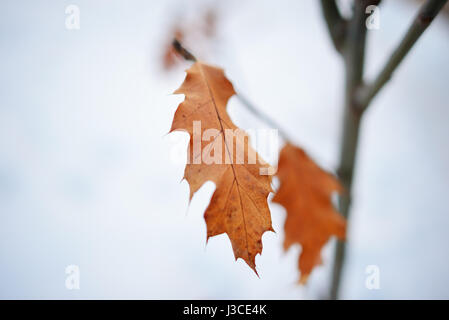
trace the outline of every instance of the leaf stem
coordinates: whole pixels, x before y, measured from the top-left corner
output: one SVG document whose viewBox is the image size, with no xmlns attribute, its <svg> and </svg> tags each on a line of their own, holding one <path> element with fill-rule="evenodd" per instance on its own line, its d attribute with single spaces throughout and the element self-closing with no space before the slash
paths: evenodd
<svg viewBox="0 0 449 320">
<path fill-rule="evenodd" d="M 175 38 L 172 42 L 172 45 L 176 52 L 180 54 L 185 60 L 190 61 L 196 62 L 197 61 L 196 57 L 181 44 L 179 40 Z"/>
</svg>

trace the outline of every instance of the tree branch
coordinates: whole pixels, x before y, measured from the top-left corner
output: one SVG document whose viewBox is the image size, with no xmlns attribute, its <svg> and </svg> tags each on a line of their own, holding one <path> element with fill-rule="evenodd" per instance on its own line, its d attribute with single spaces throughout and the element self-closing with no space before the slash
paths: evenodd
<svg viewBox="0 0 449 320">
<path fill-rule="evenodd" d="M 337 173 L 344 187 L 347 192 L 340 197 L 339 202 L 339 211 L 347 220 L 349 217 L 349 212 L 351 197 L 351 191 L 356 158 L 360 124 L 361 120 L 362 114 L 356 106 L 354 99 L 354 94 L 358 87 L 362 84 L 364 69 L 365 47 L 367 29 L 365 25 L 366 15 L 365 11 L 367 6 L 372 5 L 378 5 L 381 0 L 356 0 L 354 4 L 354 13 L 348 27 L 343 54 L 345 66 L 345 94 L 342 142 L 340 152 L 340 163 Z M 339 240 L 336 246 L 330 295 L 330 299 L 337 299 L 345 254 L 345 242 Z"/>
<path fill-rule="evenodd" d="M 347 22 L 341 15 L 336 3 L 336 0 L 321 0 L 321 5 L 324 17 L 327 24 L 328 30 L 333 43 L 335 48 L 338 52 L 342 53 L 343 48 L 345 39 L 347 26 Z"/>
<path fill-rule="evenodd" d="M 348 220 L 349 214 L 351 190 L 356 157 L 359 132 L 361 117 L 371 101 L 390 78 L 392 74 L 420 36 L 429 25 L 448 0 L 429 0 L 423 5 L 408 31 L 386 64 L 372 84 L 364 86 L 363 81 L 363 71 L 366 31 L 365 22 L 365 8 L 370 5 L 377 5 L 381 1 L 355 0 L 354 15 L 348 28 L 343 55 L 345 59 L 346 79 L 345 103 L 343 137 L 338 174 L 348 194 L 340 198 L 340 211 Z M 337 299 L 345 252 L 345 242 L 338 242 L 336 248 L 330 299 Z"/>
<path fill-rule="evenodd" d="M 257 108 L 244 96 L 240 93 L 236 93 L 237 97 L 240 101 L 246 108 L 249 111 L 254 115 L 270 126 L 277 129 L 279 134 L 286 143 L 288 143 L 291 141 L 285 131 L 270 117 L 262 112 Z M 197 62 L 198 61 L 194 55 L 185 48 L 183 46 L 177 39 L 174 39 L 172 44 L 177 53 L 179 53 L 185 60 Z"/>
<path fill-rule="evenodd" d="M 383 68 L 372 83 L 360 88 L 355 98 L 358 100 L 358 106 L 363 109 L 367 108 L 372 100 L 382 88 L 391 78 L 393 73 L 408 53 L 419 38 L 427 28 L 448 0 L 428 0 L 422 7 L 402 40 L 394 51 L 384 67 Z"/>
</svg>

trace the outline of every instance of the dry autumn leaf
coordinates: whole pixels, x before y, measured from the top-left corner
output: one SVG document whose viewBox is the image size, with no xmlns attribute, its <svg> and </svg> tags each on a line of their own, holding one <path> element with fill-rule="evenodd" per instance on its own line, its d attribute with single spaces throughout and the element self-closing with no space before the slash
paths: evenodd
<svg viewBox="0 0 449 320">
<path fill-rule="evenodd" d="M 346 224 L 344 218 L 335 210 L 331 201 L 332 192 L 341 192 L 342 188 L 336 178 L 323 170 L 301 149 L 288 143 L 282 148 L 279 158 L 277 175 L 280 181 L 280 186 L 272 201 L 280 204 L 288 211 L 284 227 L 285 231 L 284 249 L 287 250 L 293 244 L 300 244 L 302 249 L 299 259 L 300 283 L 305 283 L 313 268 L 321 263 L 321 249 L 333 234 L 343 240 L 345 236 Z"/>
<path fill-rule="evenodd" d="M 262 236 L 265 231 L 272 231 L 271 217 L 267 202 L 268 193 L 272 192 L 271 185 L 271 176 L 260 174 L 268 171 L 271 167 L 263 161 L 249 145 L 249 140 L 245 135 L 231 120 L 226 110 L 227 102 L 235 93 L 232 85 L 225 76 L 223 70 L 197 61 L 187 71 L 186 77 L 181 87 L 174 94 L 185 94 L 185 99 L 178 107 L 175 114 L 170 132 L 177 130 L 187 131 L 190 136 L 188 162 L 185 169 L 184 178 L 188 181 L 190 188 L 190 200 L 194 194 L 205 182 L 210 181 L 215 183 L 216 189 L 204 214 L 207 227 L 207 239 L 213 236 L 225 233 L 229 236 L 236 259 L 241 258 L 257 273 L 255 263 L 255 256 L 262 252 Z"/>
</svg>

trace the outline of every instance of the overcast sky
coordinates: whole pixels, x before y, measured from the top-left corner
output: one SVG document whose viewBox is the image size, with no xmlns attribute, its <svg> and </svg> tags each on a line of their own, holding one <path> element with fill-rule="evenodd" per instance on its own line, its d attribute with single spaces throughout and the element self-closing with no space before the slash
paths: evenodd
<svg viewBox="0 0 449 320">
<path fill-rule="evenodd" d="M 266 233 L 263 238 L 264 251 L 257 259 L 260 280 L 242 260 L 235 262 L 229 240 L 224 234 L 211 239 L 206 247 L 206 232 L 203 214 L 215 186 L 209 181 L 188 205 L 188 185 L 182 181 L 184 156 L 173 151 L 177 145 L 188 142 L 184 133 L 167 135 L 175 109 L 183 96 L 169 95 L 184 80 L 186 63 L 168 74 L 161 71 L 160 55 L 173 20 L 187 13 L 192 17 L 210 1 L 116 1 L 110 0 L 42 1 L 11 1 L 2 1 L 0 24 L 0 298 L 108 298 L 311 299 L 321 297 L 327 290 L 332 247 L 326 246 L 323 265 L 313 272 L 307 287 L 296 287 L 298 247 L 282 253 L 284 210 L 278 205 L 271 205 L 275 233 Z M 424 35 L 367 112 L 361 135 L 352 214 L 348 232 L 348 257 L 342 287 L 342 298 L 449 298 L 449 232 L 449 117 L 447 81 L 449 72 L 449 27 L 447 19 L 439 17 Z M 216 37 L 205 55 L 207 61 L 222 66 L 234 85 L 277 122 L 326 169 L 335 171 L 338 159 L 343 82 L 342 62 L 332 48 L 321 14 L 318 1 L 267 1 L 222 1 Z M 417 8 L 408 1 L 384 1 L 380 14 L 380 29 L 370 32 L 367 53 L 368 77 L 373 76 L 407 28 Z M 229 113 L 238 125 L 245 129 L 268 128 L 249 114 L 234 97 L 229 103 Z M 65 8 L 74 3 L 80 10 L 80 30 L 67 30 Z M 367 265 L 377 265 L 380 271 L 380 290 L 368 290 L 365 285 Z M 76 264 L 80 271 L 80 290 L 67 290 L 65 267 Z"/>
</svg>

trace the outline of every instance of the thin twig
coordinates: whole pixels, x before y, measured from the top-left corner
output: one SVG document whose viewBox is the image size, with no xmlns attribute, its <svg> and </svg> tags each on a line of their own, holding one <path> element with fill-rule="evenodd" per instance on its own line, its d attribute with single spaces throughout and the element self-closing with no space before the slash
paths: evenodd
<svg viewBox="0 0 449 320">
<path fill-rule="evenodd" d="M 371 84 L 361 87 L 358 92 L 356 97 L 358 100 L 359 107 L 363 109 L 368 107 L 369 104 L 376 95 L 388 81 L 392 75 L 404 58 L 410 51 L 413 46 L 422 34 L 427 28 L 448 0 L 428 0 L 421 8 L 402 40 L 392 54 L 386 64 Z"/>
<path fill-rule="evenodd" d="M 236 95 L 242 104 L 253 114 L 271 127 L 277 129 L 279 134 L 286 143 L 291 143 L 291 141 L 286 133 L 272 118 L 260 111 L 260 109 L 256 108 L 247 98 L 240 93 L 237 93 Z"/>
<path fill-rule="evenodd" d="M 288 143 L 291 141 L 285 131 L 270 117 L 266 114 L 262 112 L 243 95 L 240 93 L 236 93 L 237 97 L 240 101 L 246 108 L 248 110 L 257 117 L 270 126 L 277 129 L 279 134 L 286 143 Z M 194 62 L 198 61 L 194 55 L 190 52 L 175 38 L 172 43 L 174 48 L 185 60 L 194 61 Z"/>
</svg>

